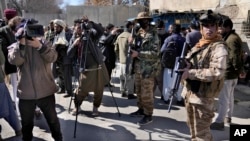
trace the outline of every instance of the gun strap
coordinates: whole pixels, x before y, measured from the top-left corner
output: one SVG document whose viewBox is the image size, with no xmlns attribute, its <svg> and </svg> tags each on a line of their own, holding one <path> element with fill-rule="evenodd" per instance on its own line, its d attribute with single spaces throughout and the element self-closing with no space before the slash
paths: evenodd
<svg viewBox="0 0 250 141">
<path fill-rule="evenodd" d="M 196 51 L 191 54 L 189 58 L 186 59 L 190 60 L 191 59 L 199 53 L 204 50 L 208 47 L 212 45 L 208 45 L 208 46 L 203 47 Z"/>
</svg>

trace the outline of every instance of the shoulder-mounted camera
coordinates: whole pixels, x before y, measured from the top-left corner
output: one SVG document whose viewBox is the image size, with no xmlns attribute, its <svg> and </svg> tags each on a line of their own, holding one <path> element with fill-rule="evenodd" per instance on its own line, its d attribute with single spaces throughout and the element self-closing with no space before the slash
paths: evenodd
<svg viewBox="0 0 250 141">
<path fill-rule="evenodd" d="M 23 27 L 24 30 L 25 31 L 19 34 L 16 34 L 16 38 L 18 39 L 22 39 L 20 38 L 25 37 L 27 39 L 32 40 L 32 37 L 40 37 L 44 36 L 44 30 L 42 25 L 38 24 L 38 21 L 34 19 L 23 19 L 21 23 L 18 28 L 18 29 Z"/>
</svg>

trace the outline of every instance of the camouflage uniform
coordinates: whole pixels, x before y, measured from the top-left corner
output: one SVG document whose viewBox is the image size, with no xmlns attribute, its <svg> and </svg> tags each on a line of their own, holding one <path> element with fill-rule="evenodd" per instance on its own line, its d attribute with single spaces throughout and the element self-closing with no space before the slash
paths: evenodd
<svg viewBox="0 0 250 141">
<path fill-rule="evenodd" d="M 213 108 L 214 106 L 214 98 L 217 97 L 223 85 L 224 81 L 224 77 L 226 69 L 227 57 L 228 54 L 227 47 L 221 37 L 218 33 L 218 15 L 212 12 L 212 10 L 208 10 L 207 12 L 201 15 L 199 19 L 201 24 L 201 30 L 202 37 L 199 41 L 191 50 L 187 55 L 186 58 L 191 63 L 187 63 L 187 67 L 183 70 L 182 79 L 185 80 L 184 83 L 183 96 L 185 100 L 185 104 L 187 113 L 187 123 L 189 127 L 192 141 L 212 141 L 213 139 L 212 135 L 210 131 L 210 127 L 214 114 Z"/>
<path fill-rule="evenodd" d="M 145 115 L 151 115 L 153 114 L 153 110 L 154 100 L 153 95 L 154 79 L 160 71 L 159 46 L 159 41 L 157 33 L 153 28 L 151 28 L 147 31 L 140 29 L 138 32 L 138 36 L 142 38 L 138 59 L 135 62 L 135 84 L 138 102 L 137 103 L 139 109 L 143 109 Z"/>
<path fill-rule="evenodd" d="M 210 125 L 214 116 L 213 105 L 214 107 L 214 98 L 217 97 L 223 85 L 223 78 L 225 71 L 226 67 L 227 53 L 226 46 L 222 43 L 212 43 L 205 49 L 199 52 L 196 56 L 191 59 L 192 66 L 189 71 L 189 79 L 185 81 L 185 91 L 183 92 L 185 99 L 186 108 L 188 117 L 188 121 L 187 121 L 189 128 L 190 126 L 191 137 L 193 141 L 204 140 L 212 140 L 212 136 L 210 132 Z M 197 50 L 195 46 L 187 56 L 187 58 Z"/>
</svg>

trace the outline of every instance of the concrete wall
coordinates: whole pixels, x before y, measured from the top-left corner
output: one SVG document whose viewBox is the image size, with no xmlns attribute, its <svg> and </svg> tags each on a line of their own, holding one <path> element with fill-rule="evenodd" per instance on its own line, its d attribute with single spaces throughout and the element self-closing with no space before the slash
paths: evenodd
<svg viewBox="0 0 250 141">
<path fill-rule="evenodd" d="M 65 9 L 67 9 L 66 19 L 65 19 L 68 24 L 71 25 L 73 24 L 74 19 L 80 18 L 84 15 L 87 15 L 89 19 L 95 22 L 100 23 L 105 26 L 106 25 L 109 23 L 112 23 L 117 26 L 121 26 L 125 24 L 123 23 L 129 18 L 136 17 L 139 12 L 142 11 L 143 11 L 143 7 L 139 6 L 132 6 L 130 7 L 125 5 L 123 6 L 117 5 L 115 6 L 69 6 Z"/>
<path fill-rule="evenodd" d="M 33 18 L 39 21 L 40 24 L 47 25 L 50 21 L 50 20 L 58 18 L 61 19 L 65 20 L 65 21 L 69 26 L 73 25 L 73 21 L 78 18 L 80 18 L 84 15 L 85 15 L 91 20 L 95 22 L 100 23 L 104 26 L 105 26 L 109 23 L 111 23 L 117 26 L 123 26 L 125 21 L 129 18 L 131 18 L 136 17 L 139 12 L 143 11 L 143 7 L 139 6 L 131 6 L 131 7 L 124 5 L 126 6 L 67 6 L 66 9 L 66 13 L 64 14 L 44 14 L 24 13 L 23 11 L 23 17 L 28 18 Z"/>
<path fill-rule="evenodd" d="M 150 11 L 157 9 L 162 12 L 171 11 L 182 11 L 180 12 L 193 10 L 210 9 L 215 9 L 218 5 L 220 0 L 171 0 L 173 1 L 167 0 L 150 0 Z"/>
</svg>

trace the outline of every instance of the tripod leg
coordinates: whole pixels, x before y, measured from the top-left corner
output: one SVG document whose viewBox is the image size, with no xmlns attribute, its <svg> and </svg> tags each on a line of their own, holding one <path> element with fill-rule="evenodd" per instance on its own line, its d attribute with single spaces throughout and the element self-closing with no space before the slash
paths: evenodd
<svg viewBox="0 0 250 141">
<path fill-rule="evenodd" d="M 75 94 L 73 92 L 73 95 L 71 97 L 69 106 L 68 111 L 69 114 L 70 112 L 71 106 L 73 99 L 74 101 Z"/>
<path fill-rule="evenodd" d="M 71 95 L 70 103 L 69 104 L 68 113 L 70 113 L 71 106 L 72 102 L 75 98 L 75 91 L 77 88 L 77 80 L 76 76 L 74 76 L 73 87 L 73 91 L 74 89 L 73 94 L 74 95 Z"/>
<path fill-rule="evenodd" d="M 76 134 L 77 124 L 78 117 L 79 107 L 79 102 L 76 102 L 76 115 L 74 116 L 76 116 L 75 120 L 74 131 L 74 138 L 76 138 Z"/>
<path fill-rule="evenodd" d="M 110 86 L 110 84 L 108 84 L 109 90 L 111 94 L 113 100 L 116 106 L 118 112 L 119 118 L 121 116 L 117 103 L 113 95 L 113 92 Z"/>
</svg>

